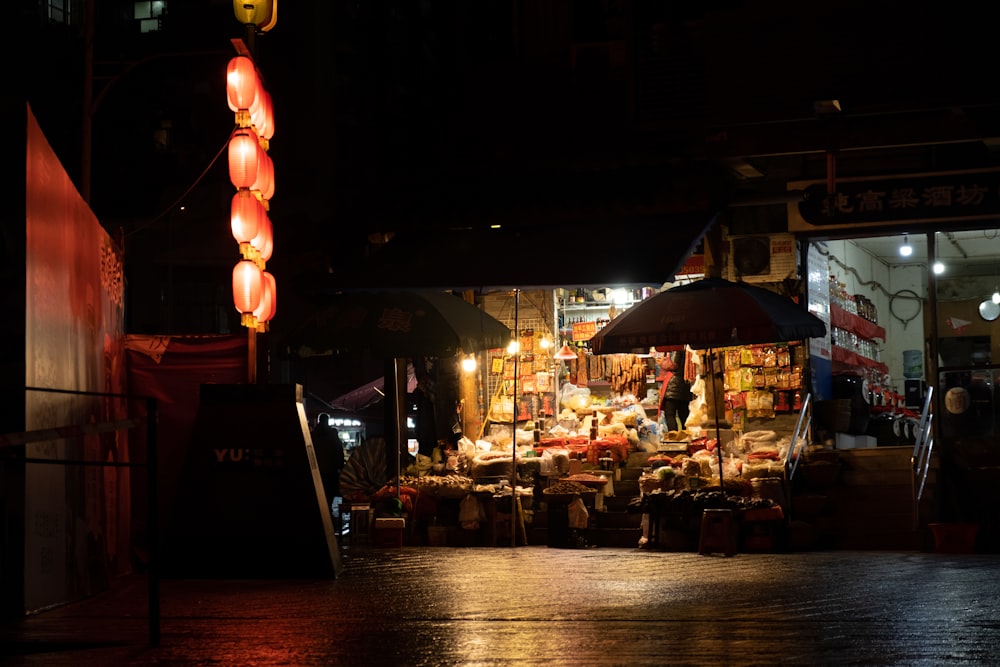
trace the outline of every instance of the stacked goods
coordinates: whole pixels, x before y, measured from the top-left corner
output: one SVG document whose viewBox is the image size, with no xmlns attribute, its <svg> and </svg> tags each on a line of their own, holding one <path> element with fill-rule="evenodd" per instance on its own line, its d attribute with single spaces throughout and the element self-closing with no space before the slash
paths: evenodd
<svg viewBox="0 0 1000 667">
<path fill-rule="evenodd" d="M 403 486 L 413 488 L 422 494 L 441 497 L 452 498 L 462 497 L 472 489 L 473 479 L 460 475 L 426 475 L 418 477 L 404 476 L 399 479 Z"/>
<path fill-rule="evenodd" d="M 687 489 L 675 489 L 647 496 L 644 500 L 649 504 L 655 504 L 659 511 L 665 513 L 683 514 L 688 516 L 700 518 L 704 509 L 729 509 L 739 512 L 772 508 L 776 505 L 771 499 L 763 498 L 756 498 L 730 493 L 716 489 L 691 491 Z"/>
<path fill-rule="evenodd" d="M 603 370 L 604 375 L 608 378 L 612 394 L 624 396 L 628 395 L 636 397 L 645 395 L 647 366 L 645 359 L 631 354 L 618 354 L 614 355 L 605 355 L 610 357 Z"/>
<path fill-rule="evenodd" d="M 510 477 L 512 472 L 512 457 L 510 453 L 502 452 L 480 452 L 473 460 L 471 464 L 471 477 L 477 479 L 491 477 Z"/>
<path fill-rule="evenodd" d="M 776 432 L 772 430 L 757 430 L 744 433 L 741 439 L 742 448 L 746 452 L 750 453 L 754 452 L 771 451 L 777 454 L 778 448 L 778 437 Z"/>
<path fill-rule="evenodd" d="M 587 486 L 578 482 L 566 480 L 561 480 L 543 490 L 543 493 L 551 495 L 591 493 L 595 491 Z"/>
<path fill-rule="evenodd" d="M 591 494 L 591 497 L 595 497 L 597 492 L 596 490 L 578 482 L 565 480 L 561 480 L 543 490 L 543 496 L 548 502 L 559 503 L 568 503 L 584 494 Z"/>
<path fill-rule="evenodd" d="M 770 477 L 784 477 L 784 454 L 790 445 L 790 438 L 779 438 L 775 431 L 769 430 L 757 430 L 745 433 L 740 440 L 740 444 L 745 461 L 742 467 L 742 478 L 749 480 Z"/>
<path fill-rule="evenodd" d="M 560 482 L 573 482 L 581 484 L 591 489 L 601 489 L 607 485 L 609 478 L 602 475 L 596 475 L 589 473 L 579 473 L 569 476 Z"/>
</svg>

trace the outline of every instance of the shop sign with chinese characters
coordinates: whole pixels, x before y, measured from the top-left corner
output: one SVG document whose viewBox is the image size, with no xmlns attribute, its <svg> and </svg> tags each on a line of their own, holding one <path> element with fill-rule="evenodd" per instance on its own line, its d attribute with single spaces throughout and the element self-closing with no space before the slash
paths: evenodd
<svg viewBox="0 0 1000 667">
<path fill-rule="evenodd" d="M 572 339 L 574 342 L 587 341 L 591 339 L 597 332 L 597 323 L 594 321 L 572 323 Z"/>
<path fill-rule="evenodd" d="M 1000 215 L 1000 168 L 910 175 L 879 179 L 856 178 L 836 180 L 834 193 L 829 192 L 826 181 L 789 182 L 789 190 L 803 190 L 803 200 L 789 205 L 789 232 L 801 232 L 813 229 L 897 227 L 905 223 L 914 227 L 949 220 L 969 221 L 991 219 Z"/>
</svg>

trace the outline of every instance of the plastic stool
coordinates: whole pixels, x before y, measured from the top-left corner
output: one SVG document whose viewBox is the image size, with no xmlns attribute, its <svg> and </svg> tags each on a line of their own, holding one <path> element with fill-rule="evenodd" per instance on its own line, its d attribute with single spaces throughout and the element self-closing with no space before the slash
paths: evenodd
<svg viewBox="0 0 1000 667">
<path fill-rule="evenodd" d="M 701 556 L 721 551 L 725 556 L 734 556 L 737 552 L 732 509 L 704 509 L 701 525 L 698 552 Z"/>
</svg>

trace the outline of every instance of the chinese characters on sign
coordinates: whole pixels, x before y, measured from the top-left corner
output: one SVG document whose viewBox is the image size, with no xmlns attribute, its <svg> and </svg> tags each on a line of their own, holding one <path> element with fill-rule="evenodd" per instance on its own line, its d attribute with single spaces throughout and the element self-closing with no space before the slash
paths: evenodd
<svg viewBox="0 0 1000 667">
<path fill-rule="evenodd" d="M 572 323 L 572 340 L 575 342 L 590 340 L 596 333 L 597 329 L 597 324 L 593 321 L 589 321 L 585 322 Z"/>
<path fill-rule="evenodd" d="M 812 184 L 805 188 L 803 199 L 798 205 L 798 212 L 804 222 L 818 226 L 871 223 L 929 222 L 950 219 L 991 218 L 1000 214 L 1000 171 L 993 170 L 920 175 L 880 180 L 856 180 L 837 182 L 835 193 L 829 193 L 825 184 Z"/>
<path fill-rule="evenodd" d="M 409 332 L 412 328 L 412 313 L 399 308 L 385 308 L 382 313 L 378 321 L 377 328 L 395 332 Z"/>
</svg>

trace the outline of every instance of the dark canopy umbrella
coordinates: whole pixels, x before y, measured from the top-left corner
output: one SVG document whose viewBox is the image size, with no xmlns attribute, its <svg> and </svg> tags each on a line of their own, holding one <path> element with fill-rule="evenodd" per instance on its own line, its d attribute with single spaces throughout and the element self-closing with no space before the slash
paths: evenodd
<svg viewBox="0 0 1000 667">
<path fill-rule="evenodd" d="M 758 286 L 716 278 L 705 279 L 665 290 L 631 307 L 598 332 L 589 342 L 596 354 L 640 351 L 647 352 L 651 346 L 688 345 L 696 349 L 796 340 L 826 335 L 826 326 L 823 321 L 790 299 Z"/>
<path fill-rule="evenodd" d="M 290 343 L 299 349 L 308 348 L 314 352 L 343 351 L 382 359 L 421 356 L 449 357 L 462 352 L 469 353 L 506 346 L 512 336 L 509 328 L 474 305 L 457 296 L 441 291 L 388 290 L 367 292 L 351 292 L 334 295 L 290 337 Z"/>
<path fill-rule="evenodd" d="M 708 349 L 708 380 L 713 382 L 712 348 L 718 347 L 797 340 L 825 336 L 827 327 L 823 321 L 790 299 L 758 286 L 716 278 L 705 279 L 665 290 L 629 308 L 591 338 L 590 345 L 596 354 L 647 352 L 654 346 L 688 345 L 696 349 Z M 719 424 L 718 396 L 713 383 L 713 393 L 721 486 L 723 482 L 723 462 Z"/>
<path fill-rule="evenodd" d="M 367 292 L 348 292 L 334 295 L 289 338 L 289 344 L 301 356 L 325 352 L 343 352 L 393 361 L 397 433 L 397 477 L 400 450 L 406 439 L 405 414 L 402 407 L 405 401 L 407 358 L 422 356 L 446 357 L 504 347 L 511 341 L 511 331 L 506 325 L 460 297 L 441 291 L 403 290 L 382 290 Z"/>
</svg>

